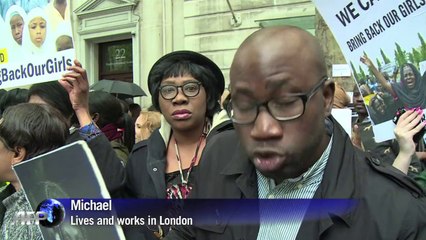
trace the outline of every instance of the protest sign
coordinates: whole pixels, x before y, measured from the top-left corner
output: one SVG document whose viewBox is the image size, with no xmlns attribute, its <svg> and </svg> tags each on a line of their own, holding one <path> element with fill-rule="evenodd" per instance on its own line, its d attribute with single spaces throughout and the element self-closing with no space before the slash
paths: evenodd
<svg viewBox="0 0 426 240">
<path fill-rule="evenodd" d="M 64 199 L 68 205 L 70 199 L 78 199 L 70 201 L 73 206 L 65 206 L 65 217 L 58 226 L 51 227 L 39 226 L 45 239 L 124 239 L 124 234 L 120 226 L 113 224 L 115 223 L 100 225 L 90 216 L 101 214 L 106 218 L 110 217 L 112 219 L 114 214 L 110 199 L 108 209 L 98 208 L 98 205 L 107 206 L 108 202 L 102 204 L 90 202 L 84 203 L 84 198 L 99 199 L 101 200 L 110 198 L 102 176 L 92 153 L 86 142 L 82 141 L 76 142 L 26 161 L 16 164 L 13 168 L 18 177 L 24 191 L 31 206 L 34 211 L 40 211 L 40 204 L 46 202 L 46 200 L 52 201 Z M 79 210 L 75 214 L 73 210 Z"/>
<path fill-rule="evenodd" d="M 367 0 L 314 0 L 315 5 L 333 33 L 351 69 L 358 86 L 365 85 L 370 92 L 361 92 L 364 96 L 374 94 L 366 106 L 372 121 L 376 141 L 383 141 L 389 139 L 388 131 L 392 132 L 393 124 L 389 124 L 397 109 L 403 106 L 410 108 L 417 107 L 426 108 L 426 91 L 425 74 L 422 62 L 426 60 L 426 29 L 420 26 L 426 22 L 426 0 L 407 0 L 389 1 Z M 386 122 L 385 126 L 391 126 L 385 129 L 377 130 L 378 125 Z"/>
<path fill-rule="evenodd" d="M 0 89 L 5 88 L 13 88 L 47 81 L 58 80 L 66 70 L 67 66 L 71 66 L 75 57 L 75 53 L 72 35 L 70 16 L 69 10 L 70 6 L 68 1 L 50 1 L 46 0 L 30 1 L 2 1 L 0 11 L 1 16 L 0 27 L 2 38 L 0 45 Z"/>
<path fill-rule="evenodd" d="M 351 124 L 352 116 L 352 112 L 349 108 L 345 108 L 341 109 L 333 108 L 331 112 L 332 115 L 336 120 L 343 128 L 350 138 L 352 134 Z"/>
</svg>

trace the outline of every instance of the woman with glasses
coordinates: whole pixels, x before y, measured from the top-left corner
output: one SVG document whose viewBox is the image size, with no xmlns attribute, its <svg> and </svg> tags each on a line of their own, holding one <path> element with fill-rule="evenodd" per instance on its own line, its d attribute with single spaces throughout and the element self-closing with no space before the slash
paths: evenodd
<svg viewBox="0 0 426 240">
<path fill-rule="evenodd" d="M 159 59 L 152 68 L 148 77 L 148 85 L 154 107 L 162 113 L 161 127 L 153 132 L 149 138 L 135 145 L 127 165 L 127 189 L 131 196 L 139 198 L 186 199 L 193 188 L 193 179 L 203 151 L 211 138 L 215 135 L 232 128 L 232 124 L 225 111 L 221 111 L 220 104 L 221 96 L 224 90 L 224 78 L 218 66 L 206 57 L 198 53 L 190 51 L 176 51 L 168 54 Z M 127 232 L 127 239 L 140 239 L 140 234 L 144 234 L 147 239 L 154 238 L 154 234 L 158 236 L 164 236 L 165 227 L 150 226 L 151 231 L 140 230 L 131 233 Z"/>
</svg>

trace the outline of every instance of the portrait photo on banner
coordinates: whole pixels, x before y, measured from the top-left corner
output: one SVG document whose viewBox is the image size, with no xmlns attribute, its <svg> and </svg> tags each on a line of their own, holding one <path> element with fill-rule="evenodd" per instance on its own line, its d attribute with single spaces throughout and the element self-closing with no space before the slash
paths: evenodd
<svg viewBox="0 0 426 240">
<path fill-rule="evenodd" d="M 347 62 L 351 68 L 353 77 L 362 95 L 373 126 L 374 137 L 377 143 L 394 138 L 392 131 L 395 125 L 392 120 L 398 110 L 402 108 L 410 109 L 415 108 L 426 109 L 426 29 L 412 23 L 426 22 L 426 2 L 413 0 L 381 1 L 321 0 L 314 0 L 315 5 L 328 25 L 339 45 Z"/>
<path fill-rule="evenodd" d="M 74 42 L 73 38 L 70 15 L 70 0 L 36 0 L 32 1 L 16 0 L 0 0 L 0 30 L 3 36 L 0 45 L 0 89 L 6 89 L 59 79 L 66 70 L 66 66 L 71 66 L 75 56 Z"/>
</svg>

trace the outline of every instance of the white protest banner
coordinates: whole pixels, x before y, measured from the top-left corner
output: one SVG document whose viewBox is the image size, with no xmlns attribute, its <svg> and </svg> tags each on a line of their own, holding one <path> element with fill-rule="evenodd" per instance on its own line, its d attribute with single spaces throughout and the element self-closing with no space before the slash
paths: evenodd
<svg viewBox="0 0 426 240">
<path fill-rule="evenodd" d="M 351 109 L 347 108 L 340 109 L 336 108 L 332 108 L 331 114 L 336 120 L 343 128 L 349 136 L 350 138 L 352 134 L 351 124 L 352 114 L 352 113 Z"/>
<path fill-rule="evenodd" d="M 0 89 L 5 88 L 13 88 L 37 83 L 50 81 L 59 79 L 66 70 L 66 66 L 71 66 L 75 57 L 75 53 L 72 35 L 70 16 L 69 10 L 70 6 L 67 0 L 62 1 L 52 0 L 38 0 L 34 1 L 1 1 L 1 11 L 0 30 L 2 34 L 2 39 L 0 45 Z"/>
<path fill-rule="evenodd" d="M 426 22 L 426 0 L 402 0 L 390 1 L 368 0 L 312 0 L 333 33 L 348 63 L 351 67 L 353 75 L 357 82 L 358 86 L 365 85 L 370 92 L 361 92 L 372 97 L 368 102 L 367 108 L 375 128 L 380 124 L 392 119 L 397 109 L 403 106 L 409 108 L 419 107 L 423 109 L 426 108 L 426 88 L 425 75 L 421 62 L 426 60 L 426 28 L 422 27 Z M 376 137 L 385 141 L 388 137 Z M 375 131 L 375 134 L 379 134 L 383 131 Z"/>
</svg>

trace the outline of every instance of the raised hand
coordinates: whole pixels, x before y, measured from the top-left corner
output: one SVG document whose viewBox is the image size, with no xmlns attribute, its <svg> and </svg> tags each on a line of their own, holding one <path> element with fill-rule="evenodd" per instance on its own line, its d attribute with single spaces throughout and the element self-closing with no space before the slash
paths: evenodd
<svg viewBox="0 0 426 240">
<path fill-rule="evenodd" d="M 423 110 L 419 109 L 412 109 L 407 111 L 401 115 L 394 130 L 394 133 L 399 144 L 400 150 L 397 157 L 392 165 L 397 168 L 406 174 L 407 174 L 409 166 L 411 162 L 411 158 L 415 153 L 416 144 L 413 139 L 413 136 L 426 126 L 426 121 L 420 122 L 423 114 Z"/>
<path fill-rule="evenodd" d="M 352 129 L 351 140 L 353 145 L 363 150 L 363 148 L 361 140 L 361 135 L 359 126 L 356 124 L 354 124 Z"/>
<path fill-rule="evenodd" d="M 370 67 L 374 66 L 370 59 L 365 55 L 361 57 L 360 60 L 360 61 L 366 65 L 366 66 L 370 68 Z"/>
<path fill-rule="evenodd" d="M 88 102 L 89 90 L 89 85 L 86 71 L 78 60 L 74 60 L 74 65 L 67 68 L 68 72 L 62 75 L 64 76 L 58 81 L 67 91 L 74 110 L 81 126 L 85 126 L 91 122 L 91 118 L 89 112 Z"/>
<path fill-rule="evenodd" d="M 422 122 L 419 124 L 423 114 L 423 110 L 419 109 L 413 109 L 407 111 L 401 115 L 394 130 L 394 133 L 399 144 L 400 152 L 412 155 L 415 151 L 415 143 L 413 140 L 413 136 L 423 128 L 426 124 L 426 122 Z"/>
</svg>

